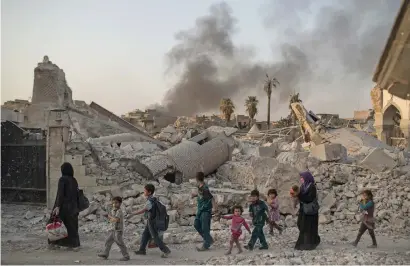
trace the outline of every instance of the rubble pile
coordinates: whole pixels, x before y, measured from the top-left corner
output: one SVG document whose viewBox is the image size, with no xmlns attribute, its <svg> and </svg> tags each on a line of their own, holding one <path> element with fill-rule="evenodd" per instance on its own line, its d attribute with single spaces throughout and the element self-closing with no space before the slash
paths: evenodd
<svg viewBox="0 0 410 266">
<path fill-rule="evenodd" d="M 193 128 L 176 127 L 172 125 L 168 125 L 168 126 L 162 129 L 160 133 L 155 136 L 156 139 L 170 143 L 171 145 L 175 145 L 179 143 L 184 139 L 189 139 L 197 135 L 204 130 L 201 127 Z"/>
<path fill-rule="evenodd" d="M 365 188 L 369 188 L 374 192 L 376 205 L 376 216 L 380 230 L 409 232 L 410 226 L 409 222 L 406 218 L 410 213 L 410 167 L 409 160 L 404 155 L 393 157 L 383 150 L 378 149 L 394 163 L 392 168 L 378 170 L 365 160 L 376 150 L 369 151 L 364 160 L 347 163 L 341 163 L 336 161 L 344 161 L 343 156 L 333 158 L 336 162 L 323 161 L 319 158 L 315 158 L 309 151 L 303 151 L 299 144 L 278 142 L 258 146 L 258 141 L 252 140 L 241 141 L 237 139 L 236 146 L 231 160 L 219 167 L 215 173 L 208 176 L 207 181 L 217 201 L 217 213 L 226 214 L 233 205 L 240 204 L 247 207 L 247 200 L 250 190 L 257 188 L 264 194 L 270 188 L 275 188 L 279 191 L 280 207 L 283 223 L 288 227 L 295 226 L 295 215 L 297 211 L 288 194 L 289 188 L 293 185 L 299 183 L 299 172 L 309 169 L 315 177 L 321 206 L 320 215 L 320 224 L 333 226 L 337 228 L 358 224 L 360 217 L 357 211 L 361 191 Z M 192 179 L 179 185 L 160 179 L 157 188 L 156 194 L 163 203 L 167 205 L 173 227 L 192 226 L 196 211 L 196 201 L 190 198 L 190 194 L 195 188 L 195 183 Z M 142 208 L 145 200 L 142 195 L 143 186 L 133 183 L 118 190 L 105 192 L 101 194 L 94 195 L 91 207 L 81 214 L 83 222 L 104 220 L 102 214 L 109 210 L 111 197 L 118 195 L 124 197 L 124 207 L 127 214 Z M 141 217 L 129 217 L 126 222 L 131 227 L 143 225 Z M 268 156 L 259 156 L 258 151 L 262 146 L 275 150 Z M 216 228 L 214 234 L 219 234 L 218 228 L 222 229 L 228 226 L 218 221 L 212 226 Z M 382 157 L 384 162 L 379 164 L 386 163 L 387 158 Z"/>
<path fill-rule="evenodd" d="M 371 263 L 373 265 L 382 265 L 405 264 L 409 262 L 409 256 L 405 254 L 390 254 L 387 252 L 372 252 L 371 256 L 369 256 L 368 252 L 361 250 L 356 250 L 353 252 L 347 248 L 340 249 L 328 248 L 308 252 L 294 251 L 291 246 L 286 246 L 279 252 L 270 252 L 266 254 L 260 254 L 252 256 L 243 254 L 232 256 L 224 256 L 214 257 L 206 261 L 206 265 L 324 265 L 328 264 L 347 265 L 363 265 Z M 279 245 L 278 246 L 283 247 L 283 245 Z"/>
<path fill-rule="evenodd" d="M 226 127 L 226 123 L 227 122 L 216 116 L 208 117 L 196 116 L 198 117 L 190 117 L 180 116 L 173 125 L 169 125 L 161 130 L 161 132 L 155 136 L 156 139 L 170 143 L 171 145 L 175 145 L 179 143 L 183 140 L 192 138 L 197 135 L 203 132 L 204 130 L 214 126 L 217 127 Z"/>
<path fill-rule="evenodd" d="M 287 255 L 278 257 L 274 255 L 253 256 L 217 257 L 210 259 L 208 263 L 220 262 L 225 264 L 240 263 L 269 263 L 277 259 L 284 263 L 296 263 L 297 258 L 300 263 L 319 262 L 305 254 L 300 256 L 292 251 L 287 253 L 297 235 L 296 220 L 297 208 L 294 202 L 289 196 L 289 188 L 300 182 L 299 172 L 309 170 L 314 175 L 317 186 L 320 206 L 319 222 L 321 232 L 332 232 L 332 238 L 345 244 L 347 238 L 340 241 L 339 231 L 356 233 L 359 223 L 358 202 L 362 190 L 366 188 L 371 189 L 375 195 L 377 228 L 378 235 L 405 234 L 410 233 L 410 223 L 407 218 L 410 214 L 410 162 L 408 153 L 393 151 L 389 148 L 374 148 L 377 144 L 369 147 L 363 146 L 359 149 L 347 149 L 336 137 L 332 143 L 324 143 L 305 150 L 298 141 L 286 142 L 284 138 L 276 139 L 272 142 L 235 137 L 236 128 L 225 128 L 214 126 L 196 136 L 204 138 L 203 133 L 209 141 L 220 138 L 233 141 L 231 158 L 208 175 L 206 180 L 217 203 L 210 232 L 218 245 L 225 245 L 230 233 L 229 222 L 220 218 L 219 214 L 230 214 L 232 206 L 239 204 L 245 207 L 244 218 L 251 224 L 251 218 L 247 210 L 249 192 L 256 187 L 265 199 L 268 188 L 276 188 L 279 193 L 281 219 L 279 223 L 286 228 L 283 239 L 269 239 L 270 244 L 275 245 L 279 241 Z M 191 199 L 191 193 L 196 190 L 196 180 L 184 178 L 180 184 L 167 181 L 163 176 L 156 180 L 148 180 L 135 171 L 135 161 L 146 163 L 164 153 L 156 144 L 138 141 L 125 141 L 118 136 L 109 142 L 110 138 L 89 139 L 85 142 L 73 141 L 67 145 L 67 153 L 71 155 L 82 155 L 87 174 L 98 176 L 98 183 L 103 186 L 98 193 L 87 195 L 90 200 L 90 207 L 80 213 L 80 229 L 81 233 L 105 232 L 111 229 L 104 214 L 111 210 L 111 199 L 116 196 L 124 198 L 122 207 L 125 214 L 125 226 L 128 240 L 138 245 L 145 223 L 143 216 L 131 215 L 136 211 L 144 208 L 146 199 L 143 195 L 143 186 L 150 181 L 156 186 L 155 195 L 167 208 L 170 219 L 170 227 L 164 235 L 164 240 L 171 244 L 184 244 L 200 242 L 202 240 L 193 227 L 196 211 L 196 199 Z M 28 226 L 35 231 L 42 230 L 42 223 L 48 219 L 49 210 L 35 214 L 27 212 L 21 227 Z M 341 257 L 337 262 L 350 261 L 361 262 L 364 258 L 360 253 L 353 258 Z M 372 143 L 372 136 L 364 136 L 361 143 Z M 326 256 L 321 255 L 319 263 L 326 263 Z M 6 216 L 1 223 L 6 226 L 9 220 Z M 250 238 L 245 232 L 240 239 Z M 201 145 L 194 143 L 200 147 L 206 147 L 206 143 Z M 171 131 L 169 126 L 164 132 Z M 180 153 L 181 157 L 188 153 Z"/>
<path fill-rule="evenodd" d="M 86 138 L 91 137 L 108 136 L 110 135 L 128 132 L 128 130 L 122 127 L 117 123 L 113 121 L 106 121 L 100 118 L 92 109 L 87 106 L 87 109 L 81 109 L 69 108 L 68 113 L 69 118 L 72 129 L 74 135 L 78 135 L 77 138 L 84 137 Z"/>
<path fill-rule="evenodd" d="M 143 195 L 143 185 L 134 184 L 130 184 L 119 188 L 93 195 L 90 207 L 86 210 L 80 213 L 80 217 L 85 222 L 90 221 L 105 221 L 103 215 L 111 209 L 111 198 L 115 196 L 119 196 L 123 197 L 123 204 L 124 210 L 128 217 L 126 223 L 134 228 L 136 225 L 143 226 L 144 222 L 141 216 L 130 216 L 131 213 L 144 208 L 146 200 Z M 171 227 L 186 226 L 193 226 L 196 212 L 196 199 L 191 199 L 191 193 L 195 187 L 194 180 L 190 180 L 190 182 L 177 185 L 169 182 L 165 180 L 161 180 L 159 184 L 156 184 L 156 195 L 162 203 L 166 205 L 170 216 Z M 246 203 L 249 191 L 237 190 L 238 185 L 234 185 L 228 182 L 216 182 L 216 177 L 210 176 L 207 181 L 216 199 L 217 207 L 217 211 L 223 213 L 227 213 L 230 207 L 237 203 L 244 204 Z"/>
<path fill-rule="evenodd" d="M 371 136 L 360 135 L 352 129 L 341 129 L 332 132 L 331 143 L 316 145 L 306 151 L 298 141 L 286 142 L 286 138 L 278 138 L 271 142 L 232 136 L 238 129 L 213 126 L 208 128 L 197 135 L 193 135 L 194 129 L 184 134 L 179 128 L 170 125 L 162 130 L 158 137 L 168 140 L 184 139 L 207 134 L 206 139 L 211 139 L 222 135 L 234 142 L 234 147 L 231 158 L 215 170 L 217 171 L 207 177 L 207 182 L 211 188 L 218 202 L 217 212 L 226 214 L 234 204 L 247 205 L 247 198 L 251 189 L 258 188 L 263 195 L 270 188 L 275 188 L 279 191 L 280 209 L 284 223 L 288 226 L 294 226 L 296 210 L 288 192 L 291 186 L 299 183 L 299 172 L 309 170 L 315 176 L 321 205 L 320 224 L 331 224 L 338 227 L 358 223 L 357 202 L 363 188 L 371 188 L 376 196 L 377 210 L 376 216 L 381 227 L 390 230 L 409 230 L 410 224 L 402 217 L 408 217 L 410 210 L 410 171 L 409 160 L 404 153 L 392 152 L 392 148 L 382 144 Z M 104 220 L 103 214 L 109 210 L 111 197 L 118 195 L 124 198 L 125 213 L 130 214 L 143 206 L 144 200 L 142 196 L 143 184 L 150 181 L 140 175 L 135 169 L 135 161 L 148 163 L 163 153 L 156 145 L 147 142 L 131 141 L 116 142 L 99 139 L 90 139 L 85 143 L 71 143 L 66 150 L 71 154 L 83 154 L 87 174 L 99 176 L 97 183 L 107 185 L 121 185 L 113 190 L 94 195 L 91 207 L 80 215 L 84 223 Z M 179 185 L 167 181 L 161 176 L 156 194 L 168 207 L 174 226 L 192 226 L 196 211 L 195 200 L 190 199 L 190 194 L 195 188 L 194 182 L 189 183 L 187 178 Z M 128 218 L 127 223 L 133 226 L 142 225 L 141 217 Z"/>
<path fill-rule="evenodd" d="M 202 116 L 190 117 L 182 116 L 178 117 L 178 118 L 174 124 L 174 127 L 179 128 L 199 128 L 197 127 L 207 128 L 214 125 L 216 126 L 225 127 L 227 126 L 226 121 L 215 115 L 211 115 L 213 116 Z"/>
<path fill-rule="evenodd" d="M 235 133 L 239 129 L 231 127 L 225 127 L 213 125 L 205 128 L 200 126 L 190 128 L 171 126 L 173 125 L 169 125 L 162 129 L 160 133 L 155 136 L 156 139 L 170 143 L 171 145 L 175 145 L 180 143 L 184 140 L 190 140 L 197 136 L 202 133 L 209 135 L 205 138 L 213 138 L 222 133 L 225 133 L 226 136 L 230 136 Z M 194 142 L 198 142 L 195 139 Z"/>
<path fill-rule="evenodd" d="M 82 164 L 85 165 L 85 175 L 92 177 L 96 177 L 97 184 L 102 186 L 117 185 L 132 180 L 138 183 L 143 182 L 140 174 L 135 169 L 136 164 L 141 160 L 161 151 L 157 145 L 147 142 L 128 142 L 116 143 L 102 142 L 97 140 L 89 139 L 85 142 L 80 140 L 72 141 L 66 145 L 66 156 L 74 156 L 78 155 L 82 156 Z"/>
</svg>

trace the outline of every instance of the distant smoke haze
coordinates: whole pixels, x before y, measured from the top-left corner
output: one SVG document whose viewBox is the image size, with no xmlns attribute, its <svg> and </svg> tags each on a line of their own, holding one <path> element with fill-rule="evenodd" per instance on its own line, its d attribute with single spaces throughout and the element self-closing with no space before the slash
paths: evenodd
<svg viewBox="0 0 410 266">
<path fill-rule="evenodd" d="M 249 95 L 257 95 L 260 101 L 258 118 L 264 120 L 266 116 L 266 97 L 263 91 L 263 83 L 266 73 L 277 78 L 281 86 L 272 96 L 272 117 L 276 118 L 287 113 L 289 95 L 294 91 L 299 92 L 307 107 L 316 112 L 338 113 L 344 116 L 351 116 L 359 104 L 357 99 L 363 99 L 362 106 L 370 107 L 370 97 L 369 92 L 372 86 L 372 74 L 386 42 L 400 4 L 400 0 L 359 0 L 319 1 L 299 0 L 284 1 L 278 0 L 268 2 L 264 8 L 263 22 L 267 29 L 267 35 L 276 37 L 272 42 L 273 55 L 269 63 L 255 63 L 253 48 L 233 43 L 233 36 L 237 30 L 237 21 L 228 5 L 224 2 L 211 6 L 208 15 L 197 18 L 193 28 L 179 32 L 175 36 L 176 44 L 166 55 L 169 65 L 169 70 L 178 73 L 179 79 L 165 94 L 161 107 L 169 113 L 176 115 L 191 115 L 218 110 L 220 99 L 229 97 L 233 99 L 238 112 L 244 112 L 244 99 Z M 304 18 L 309 18 L 309 24 Z"/>
</svg>

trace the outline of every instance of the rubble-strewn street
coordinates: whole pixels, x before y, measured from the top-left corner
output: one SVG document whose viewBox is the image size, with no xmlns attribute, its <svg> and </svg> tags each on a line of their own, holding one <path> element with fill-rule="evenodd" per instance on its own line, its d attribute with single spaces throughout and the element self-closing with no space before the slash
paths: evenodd
<svg viewBox="0 0 410 266">
<path fill-rule="evenodd" d="M 163 178 L 164 173 L 157 177 L 160 182 L 147 180 L 135 171 L 135 159 L 139 159 L 142 165 L 149 165 L 150 158 L 163 153 L 155 144 L 136 141 L 122 142 L 120 147 L 98 139 L 90 139 L 85 142 L 73 141 L 67 147 L 67 151 L 72 157 L 83 153 L 87 173 L 95 173 L 106 181 L 99 191 L 87 192 L 92 204 L 88 209 L 80 213 L 80 231 L 83 248 L 73 256 L 70 251 L 46 251 L 46 238 L 44 234 L 44 226 L 50 211 L 41 207 L 18 205 L 2 205 L 2 263 L 51 263 L 58 256 L 58 263 L 109 263 L 97 259 L 95 255 L 103 245 L 105 233 L 109 230 L 109 224 L 103 215 L 110 210 L 112 196 L 124 197 L 123 208 L 126 214 L 126 228 L 125 239 L 131 249 L 137 249 L 140 235 L 144 226 L 144 219 L 139 216 L 129 216 L 131 212 L 141 209 L 145 201 L 142 193 L 144 183 L 151 182 L 156 185 L 156 196 L 167 206 L 170 217 L 170 227 L 163 237 L 173 250 L 173 255 L 165 261 L 159 258 L 158 250 L 153 250 L 151 255 L 141 258 L 133 256 L 134 263 L 164 264 L 191 264 L 198 263 L 221 264 L 402 264 L 410 262 L 409 238 L 410 224 L 407 218 L 410 212 L 410 166 L 407 153 L 395 151 L 390 147 L 382 149 L 360 144 L 360 150 L 338 148 L 334 150 L 334 145 L 347 139 L 341 140 L 340 134 L 333 134 L 334 144 L 324 144 L 323 150 L 307 151 L 287 136 L 267 141 L 261 136 L 257 139 L 241 136 L 234 137 L 236 129 L 213 127 L 201 132 L 217 138 L 221 134 L 233 141 L 231 158 L 206 177 L 206 181 L 215 197 L 217 204 L 216 213 L 226 214 L 235 203 L 247 206 L 248 193 L 256 186 L 263 194 L 271 187 L 278 189 L 282 218 L 281 223 L 286 229 L 282 235 L 269 236 L 270 251 L 264 252 L 248 252 L 235 256 L 223 256 L 229 237 L 229 222 L 214 217 L 211 234 L 217 242 L 211 251 L 198 254 L 192 244 L 199 245 L 201 239 L 193 227 L 196 210 L 196 200 L 189 197 L 196 185 L 193 179 L 183 180 L 181 184 L 170 182 Z M 308 168 L 314 176 L 318 187 L 320 205 L 319 230 L 322 240 L 318 250 L 307 252 L 295 251 L 293 247 L 297 237 L 296 210 L 288 194 L 289 188 L 299 182 L 299 172 Z M 365 248 L 370 236 L 365 235 L 357 250 L 349 244 L 354 240 L 359 226 L 360 216 L 357 211 L 358 196 L 365 187 L 371 189 L 375 195 L 377 224 L 376 233 L 380 247 L 375 250 Z M 366 136 L 361 140 L 368 145 L 384 146 L 370 136 Z M 118 250 L 114 247 L 113 258 L 119 258 Z M 246 207 L 244 217 L 251 222 Z M 241 239 L 249 240 L 249 235 L 244 234 Z M 92 154 L 98 158 L 99 166 L 96 162 Z M 333 148 L 331 155 L 326 151 Z M 336 254 L 343 251 L 343 257 Z"/>
<path fill-rule="evenodd" d="M 171 242 L 172 255 L 166 259 L 161 259 L 159 249 L 148 250 L 148 256 L 140 257 L 132 254 L 129 263 L 123 263 L 118 260 L 121 256 L 118 248 L 114 244 L 110 259 L 106 261 L 99 259 L 96 255 L 104 245 L 105 232 L 108 227 L 106 222 L 88 222 L 81 226 L 80 233 L 82 248 L 76 252 L 64 250 L 48 250 L 46 237 L 43 230 L 45 221 L 43 209 L 39 208 L 20 205 L 4 205 L 2 207 L 2 264 L 233 264 L 286 264 L 290 265 L 317 264 L 410 264 L 410 239 L 405 235 L 389 234 L 376 231 L 379 243 L 379 249 L 371 249 L 365 248 L 370 242 L 370 237 L 366 234 L 357 248 L 353 248 L 350 243 L 355 236 L 358 226 L 357 224 L 342 228 L 335 228 L 331 225 L 321 225 L 319 229 L 322 237 L 322 242 L 316 251 L 294 251 L 293 246 L 297 237 L 297 227 L 288 227 L 282 235 L 267 236 L 271 249 L 263 252 L 257 250 L 238 255 L 224 256 L 229 230 L 227 225 L 214 226 L 213 234 L 217 236 L 215 246 L 208 252 L 198 253 L 192 244 L 200 244 L 192 226 L 174 227 L 170 229 L 167 242 Z M 135 242 L 141 229 L 128 225 L 126 229 L 125 240 L 129 248 L 135 248 Z M 245 241 L 249 240 L 249 236 L 245 235 Z"/>
</svg>

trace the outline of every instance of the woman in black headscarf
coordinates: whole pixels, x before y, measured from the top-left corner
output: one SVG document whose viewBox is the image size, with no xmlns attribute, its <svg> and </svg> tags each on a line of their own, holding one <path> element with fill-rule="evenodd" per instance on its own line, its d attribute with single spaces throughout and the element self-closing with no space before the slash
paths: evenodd
<svg viewBox="0 0 410 266">
<path fill-rule="evenodd" d="M 66 162 L 61 165 L 61 176 L 58 183 L 58 189 L 55 204 L 53 209 L 52 216 L 58 216 L 63 222 L 67 229 L 68 237 L 55 241 L 49 241 L 49 244 L 52 245 L 63 246 L 71 248 L 78 248 L 80 245 L 78 230 L 79 200 L 79 190 L 77 181 L 74 177 L 74 172 L 73 168 L 71 164 Z"/>
<path fill-rule="evenodd" d="M 299 231 L 299 236 L 294 249 L 301 250 L 313 250 L 319 245 L 320 241 L 320 237 L 318 234 L 319 207 L 317 199 L 317 191 L 315 183 L 314 178 L 309 171 L 300 173 L 301 179 L 302 184 L 296 196 L 300 203 L 300 207 L 298 217 L 297 224 Z"/>
</svg>

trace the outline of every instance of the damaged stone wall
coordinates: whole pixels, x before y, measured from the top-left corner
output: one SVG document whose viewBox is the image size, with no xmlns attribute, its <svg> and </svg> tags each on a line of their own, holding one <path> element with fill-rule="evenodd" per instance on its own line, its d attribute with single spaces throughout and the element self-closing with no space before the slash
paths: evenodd
<svg viewBox="0 0 410 266">
<path fill-rule="evenodd" d="M 32 99 L 32 104 L 46 103 L 57 104 L 61 107 L 73 104 L 72 96 L 72 92 L 68 85 L 66 80 L 64 71 L 50 61 L 49 60 L 48 56 L 44 56 L 43 62 L 39 63 L 37 67 L 34 70 L 34 81 Z"/>
<path fill-rule="evenodd" d="M 121 143 L 119 147 L 117 143 L 109 143 L 101 142 L 89 139 L 85 142 L 81 140 L 71 141 L 66 145 L 66 158 L 79 158 L 76 160 L 82 160 L 85 172 L 86 180 L 95 180 L 95 186 L 106 186 L 121 185 L 127 182 L 139 183 L 143 182 L 146 171 L 144 166 L 139 161 L 143 159 L 155 152 L 161 151 L 157 145 L 146 142 L 125 143 Z M 84 185 L 88 187 L 89 185 Z"/>
<path fill-rule="evenodd" d="M 75 176 L 79 184 L 80 188 L 90 193 L 112 186 L 120 185 L 127 182 L 131 182 L 142 183 L 141 173 L 146 175 L 148 170 L 138 161 L 156 151 L 161 151 L 157 145 L 147 142 L 123 142 L 122 146 L 114 137 L 113 141 L 106 142 L 93 139 L 86 139 L 78 129 L 75 122 L 70 117 L 70 112 L 65 110 L 59 110 L 59 119 L 52 111 L 49 120 L 49 131 L 51 135 L 48 138 L 48 151 L 51 155 L 50 161 L 47 167 L 50 170 L 48 178 L 53 181 L 49 183 L 48 190 L 48 207 L 54 203 L 57 181 L 61 174 L 60 167 L 63 162 L 68 162 L 73 165 Z M 61 132 L 57 128 L 61 127 L 62 123 L 64 126 L 64 141 L 62 142 Z M 54 126 L 57 122 L 58 127 Z"/>
<path fill-rule="evenodd" d="M 59 111 L 51 111 L 49 118 L 49 125 L 47 133 L 47 140 L 46 153 L 47 158 L 46 162 L 47 198 L 47 204 L 48 208 L 52 208 L 54 204 L 58 186 L 58 181 L 61 176 L 61 165 L 64 161 L 65 151 L 65 146 L 69 138 L 69 128 L 66 116 L 63 112 Z"/>
</svg>

